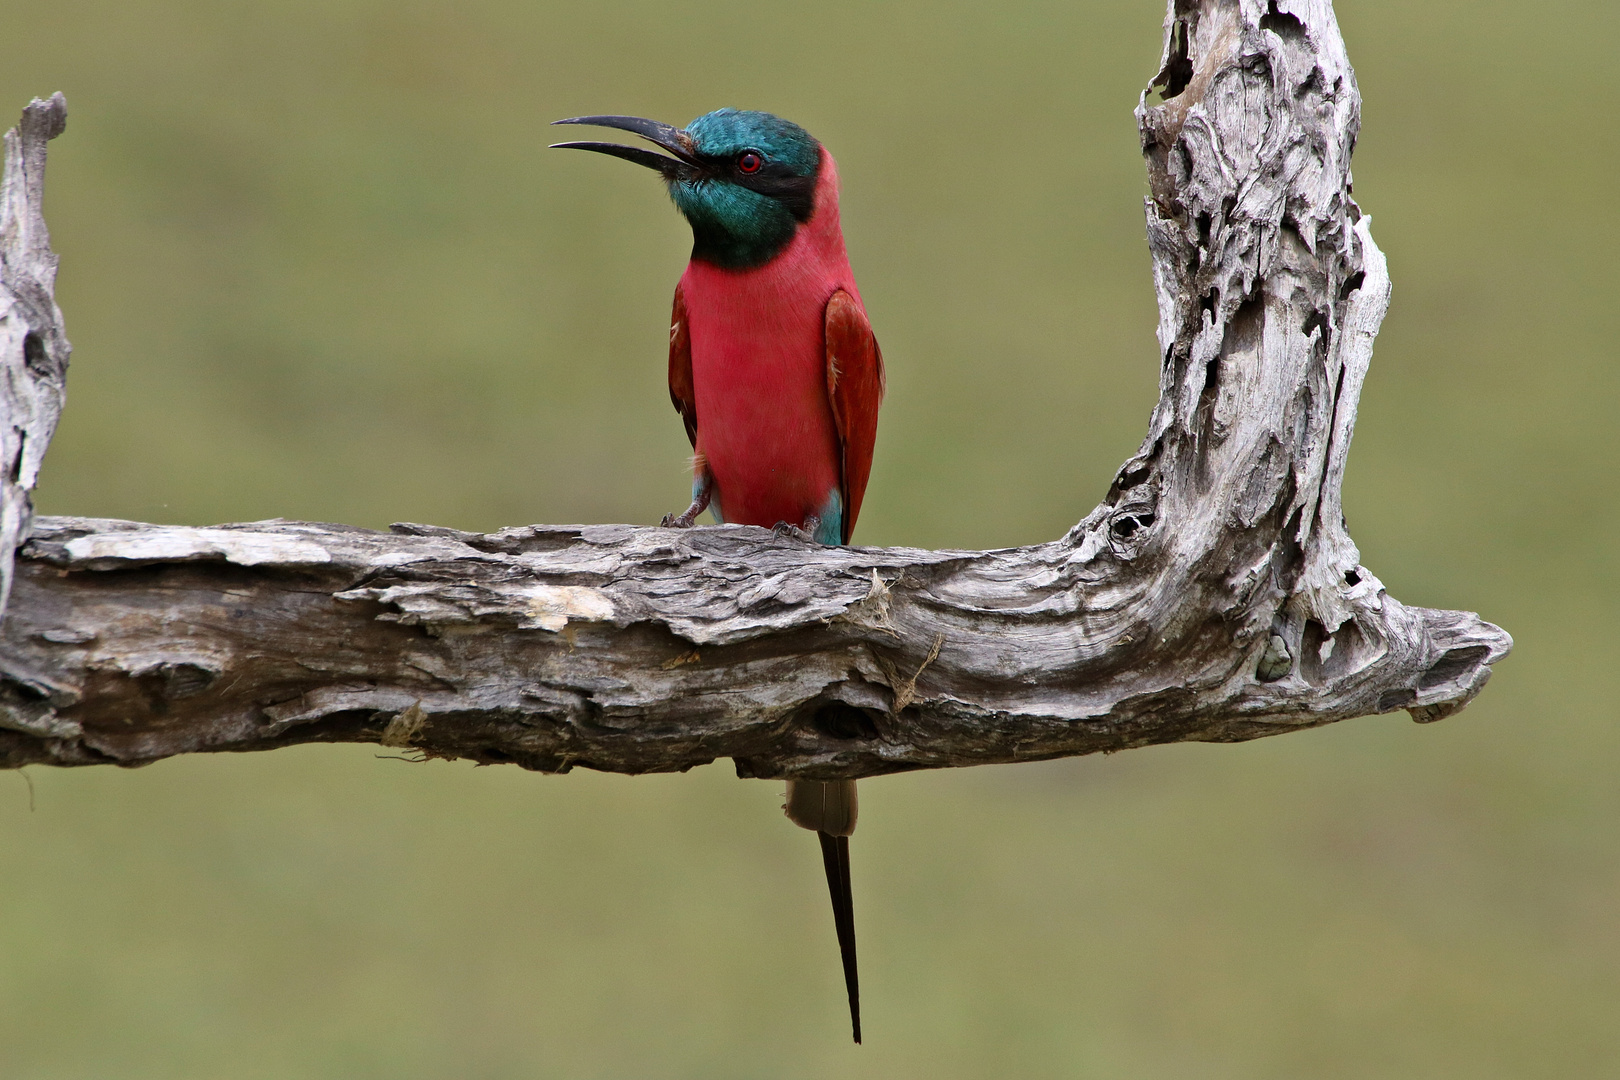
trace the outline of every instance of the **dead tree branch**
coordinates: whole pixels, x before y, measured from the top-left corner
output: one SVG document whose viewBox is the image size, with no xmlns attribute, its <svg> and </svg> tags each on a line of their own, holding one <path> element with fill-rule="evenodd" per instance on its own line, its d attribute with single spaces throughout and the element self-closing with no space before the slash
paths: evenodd
<svg viewBox="0 0 1620 1080">
<path fill-rule="evenodd" d="M 47 100 L 34 99 L 24 111 L 19 124 L 4 135 L 5 164 L 0 184 L 0 374 L 0 465 L 4 470 L 0 485 L 0 613 L 4 612 L 11 585 L 14 550 L 27 538 L 32 509 L 30 496 L 63 406 L 66 371 L 71 350 L 53 294 L 58 258 L 51 250 L 42 208 L 46 144 L 66 128 L 66 102 L 59 92 Z"/>
<path fill-rule="evenodd" d="M 1059 541 L 992 552 L 822 548 L 755 528 L 522 527 L 486 535 L 407 525 L 388 533 L 288 522 L 194 528 L 42 517 L 21 556 L 11 612 L 0 636 L 0 764 L 137 764 L 188 751 L 264 749 L 310 741 L 363 741 L 556 772 L 577 765 L 629 773 L 681 769 L 730 756 L 743 776 L 857 777 L 908 769 L 1039 759 L 1182 740 L 1237 741 L 1400 708 L 1427 722 L 1462 708 L 1512 646 L 1507 633 L 1469 613 L 1406 607 L 1360 563 L 1340 510 L 1340 489 L 1360 392 L 1390 291 L 1385 262 L 1348 191 L 1360 100 L 1328 0 L 1171 0 L 1156 103 L 1137 107 L 1151 187 L 1145 210 L 1160 314 L 1161 396 L 1142 447 L 1120 470 L 1104 502 Z"/>
</svg>

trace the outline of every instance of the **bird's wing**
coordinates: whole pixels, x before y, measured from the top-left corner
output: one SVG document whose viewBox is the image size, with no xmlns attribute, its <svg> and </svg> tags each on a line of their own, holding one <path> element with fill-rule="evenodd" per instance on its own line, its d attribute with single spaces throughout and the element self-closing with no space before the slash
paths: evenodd
<svg viewBox="0 0 1620 1080">
<path fill-rule="evenodd" d="M 857 519 L 872 464 L 878 411 L 885 389 L 885 377 L 881 353 L 861 304 L 841 288 L 828 301 L 825 314 L 825 338 L 827 387 L 841 446 L 842 494 L 844 509 L 842 541 L 848 543 Z"/>
<path fill-rule="evenodd" d="M 677 284 L 674 296 L 670 330 L 668 382 L 671 400 L 682 418 L 690 443 L 696 448 L 697 419 L 693 381 L 690 337 L 682 288 Z"/>
</svg>

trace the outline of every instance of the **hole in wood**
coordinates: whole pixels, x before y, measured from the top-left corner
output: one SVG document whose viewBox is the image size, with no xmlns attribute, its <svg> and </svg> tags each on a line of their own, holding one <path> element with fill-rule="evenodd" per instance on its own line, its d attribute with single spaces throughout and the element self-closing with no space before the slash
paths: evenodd
<svg viewBox="0 0 1620 1080">
<path fill-rule="evenodd" d="M 1307 338 L 1311 337 L 1313 331 L 1319 332 L 1322 340 L 1326 340 L 1329 330 L 1329 323 L 1325 314 L 1318 309 L 1313 309 L 1307 316 L 1303 324 L 1302 335 Z"/>
<path fill-rule="evenodd" d="M 1155 515 L 1151 513 L 1138 513 L 1134 514 L 1124 514 L 1115 518 L 1110 527 L 1113 535 L 1120 539 L 1128 539 L 1137 533 L 1140 529 L 1144 529 L 1152 525 L 1155 519 Z"/>
<path fill-rule="evenodd" d="M 872 717 L 864 710 L 841 701 L 829 701 L 816 706 L 810 717 L 811 724 L 818 730 L 832 737 L 842 739 L 876 739 L 879 735 L 878 729 Z"/>
<path fill-rule="evenodd" d="M 1203 388 L 1200 395 L 1200 408 L 1212 405 L 1219 391 L 1219 384 L 1221 367 L 1220 358 L 1217 356 L 1209 361 L 1206 366 L 1206 373 Z"/>
<path fill-rule="evenodd" d="M 1270 0 L 1267 13 L 1260 20 L 1261 28 L 1276 33 L 1287 42 L 1303 44 L 1306 36 L 1305 28 L 1301 21 L 1293 14 L 1280 11 L 1276 0 Z"/>
<path fill-rule="evenodd" d="M 1190 83 L 1195 69 L 1190 58 L 1188 38 L 1188 23 L 1184 20 L 1177 20 L 1172 31 L 1170 58 L 1150 87 L 1158 92 L 1154 94 L 1160 103 L 1168 101 L 1180 95 Z"/>
<path fill-rule="evenodd" d="M 50 377 L 56 374 L 40 335 L 30 332 L 25 335 L 23 345 L 25 365 L 30 372 L 39 377 Z"/>
<path fill-rule="evenodd" d="M 1346 676 L 1364 667 L 1375 658 L 1375 651 L 1354 621 L 1347 621 L 1332 634 L 1327 634 L 1321 623 L 1309 619 L 1305 625 L 1301 642 L 1300 671 L 1304 678 L 1314 685 L 1323 685 Z"/>
</svg>

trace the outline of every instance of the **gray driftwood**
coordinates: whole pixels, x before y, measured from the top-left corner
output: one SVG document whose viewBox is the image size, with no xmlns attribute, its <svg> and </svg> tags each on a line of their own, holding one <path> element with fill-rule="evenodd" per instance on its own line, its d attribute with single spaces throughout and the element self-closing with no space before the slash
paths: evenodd
<svg viewBox="0 0 1620 1080">
<path fill-rule="evenodd" d="M 19 124 L 4 135 L 4 166 L 0 186 L 0 471 L 0 613 L 4 612 L 11 585 L 14 549 L 27 537 L 32 511 L 30 495 L 62 409 L 70 348 L 53 294 L 58 258 L 51 250 L 42 208 L 47 142 L 65 130 L 66 102 L 59 92 L 47 100 L 35 99 L 23 112 Z"/>
<path fill-rule="evenodd" d="M 1340 488 L 1360 391 L 1390 291 L 1384 260 L 1348 190 L 1359 97 L 1328 0 L 1172 0 L 1157 96 L 1137 108 L 1150 181 L 1147 222 L 1160 315 L 1161 396 L 1140 451 L 1122 466 L 1104 502 L 1059 541 L 989 552 L 822 548 L 754 527 L 524 526 L 485 536 L 407 525 L 386 534 L 292 521 L 191 528 L 43 517 L 23 554 L 0 656 L 0 763 L 136 764 L 195 750 L 254 750 L 310 741 L 358 741 L 538 769 L 677 770 L 729 756 L 743 776 L 857 777 L 907 769 L 1049 758 L 1180 740 L 1238 741 L 1401 708 L 1425 722 L 1461 709 L 1512 645 L 1506 633 L 1470 613 L 1405 607 L 1361 564 L 1340 512 Z"/>
</svg>

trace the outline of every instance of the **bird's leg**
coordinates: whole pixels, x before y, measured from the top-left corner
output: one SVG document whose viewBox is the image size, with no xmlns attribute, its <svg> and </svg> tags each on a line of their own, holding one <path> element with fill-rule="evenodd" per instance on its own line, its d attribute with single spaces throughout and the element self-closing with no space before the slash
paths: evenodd
<svg viewBox="0 0 1620 1080">
<path fill-rule="evenodd" d="M 694 494 L 692 504 L 680 515 L 666 514 L 661 522 L 662 527 L 688 528 L 693 526 L 697 518 L 710 504 L 712 493 L 712 479 L 705 467 L 694 486 Z"/>
</svg>

